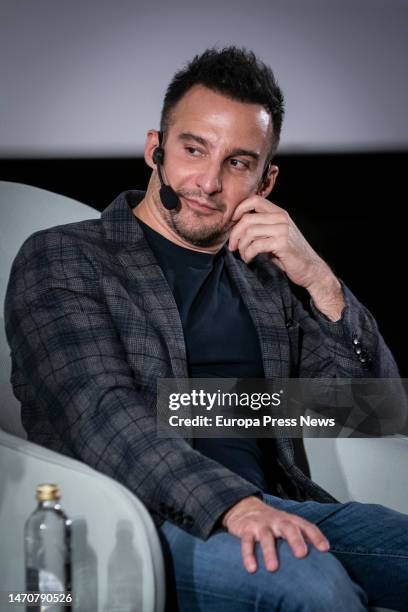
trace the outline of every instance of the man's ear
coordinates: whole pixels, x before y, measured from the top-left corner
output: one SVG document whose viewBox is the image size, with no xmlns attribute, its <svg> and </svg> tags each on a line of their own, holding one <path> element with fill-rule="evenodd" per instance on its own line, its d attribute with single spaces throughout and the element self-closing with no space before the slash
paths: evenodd
<svg viewBox="0 0 408 612">
<path fill-rule="evenodd" d="M 146 164 L 151 168 L 155 170 L 156 166 L 153 160 L 153 153 L 155 148 L 159 146 L 159 140 L 158 131 L 152 129 L 147 132 L 144 150 L 144 157 Z"/>
<path fill-rule="evenodd" d="M 275 165 L 271 165 L 265 178 L 259 187 L 257 194 L 264 198 L 266 198 L 271 192 L 274 186 L 279 172 L 279 168 Z"/>
</svg>

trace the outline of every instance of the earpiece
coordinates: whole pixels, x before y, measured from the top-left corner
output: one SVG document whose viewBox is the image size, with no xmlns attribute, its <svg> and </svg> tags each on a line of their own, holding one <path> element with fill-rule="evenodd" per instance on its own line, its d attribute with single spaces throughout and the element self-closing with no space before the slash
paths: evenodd
<svg viewBox="0 0 408 612">
<path fill-rule="evenodd" d="M 162 134 L 163 133 L 159 132 L 159 146 L 156 147 L 153 152 L 152 159 L 157 168 L 159 179 L 161 186 L 159 193 L 161 201 L 164 207 L 168 210 L 172 210 L 177 208 L 179 204 L 179 199 L 176 192 L 172 189 L 170 185 L 166 185 L 164 182 L 161 171 L 161 166 L 164 161 L 164 150 L 162 146 Z"/>
<path fill-rule="evenodd" d="M 155 165 L 160 165 L 163 163 L 164 157 L 164 152 L 163 147 L 159 146 L 154 149 L 152 158 Z"/>
</svg>

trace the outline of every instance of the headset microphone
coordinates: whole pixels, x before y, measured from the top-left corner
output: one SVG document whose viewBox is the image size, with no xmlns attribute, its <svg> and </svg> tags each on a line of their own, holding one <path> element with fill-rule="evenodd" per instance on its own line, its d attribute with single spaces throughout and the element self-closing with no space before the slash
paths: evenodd
<svg viewBox="0 0 408 612">
<path fill-rule="evenodd" d="M 163 133 L 159 132 L 159 146 L 154 149 L 152 158 L 157 168 L 159 178 L 161 186 L 159 193 L 161 201 L 164 207 L 168 210 L 173 210 L 177 208 L 179 204 L 179 199 L 176 192 L 172 189 L 170 185 L 165 184 L 162 175 L 161 170 L 161 166 L 164 160 L 164 150 L 162 146 L 162 134 Z"/>
</svg>

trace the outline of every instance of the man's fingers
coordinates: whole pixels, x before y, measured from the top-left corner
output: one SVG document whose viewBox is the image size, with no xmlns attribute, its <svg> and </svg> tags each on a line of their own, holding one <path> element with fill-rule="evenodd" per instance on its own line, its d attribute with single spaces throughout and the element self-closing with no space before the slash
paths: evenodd
<svg viewBox="0 0 408 612">
<path fill-rule="evenodd" d="M 254 240 L 245 248 L 241 248 L 241 245 L 239 245 L 239 250 L 242 260 L 248 263 L 257 255 L 261 253 L 269 253 L 270 255 L 274 254 L 278 258 L 278 250 L 282 244 L 282 239 L 278 237 L 270 237 L 266 238 L 258 238 Z"/>
<path fill-rule="evenodd" d="M 283 224 L 258 224 L 249 226 L 243 231 L 233 237 L 230 236 L 229 246 L 230 250 L 235 250 L 238 248 L 243 251 L 247 248 L 251 242 L 261 237 L 267 238 L 271 237 L 275 238 L 287 236 L 287 227 Z"/>
<path fill-rule="evenodd" d="M 247 571 L 251 573 L 255 572 L 257 568 L 256 559 L 254 553 L 254 543 L 255 539 L 253 533 L 244 533 L 241 539 L 241 552 L 244 565 Z"/>
<path fill-rule="evenodd" d="M 264 214 L 259 213 L 255 215 L 245 215 L 241 221 L 234 226 L 230 233 L 228 245 L 230 250 L 235 250 L 241 238 L 249 232 L 253 231 L 252 227 L 255 225 L 264 226 L 268 226 L 265 230 L 268 235 L 275 232 L 280 229 L 283 233 L 288 231 L 288 224 L 282 215 L 274 213 Z"/>
<path fill-rule="evenodd" d="M 312 524 L 307 522 L 305 522 L 300 525 L 301 530 L 310 542 L 317 548 L 323 552 L 329 551 L 330 546 L 329 542 L 320 530 L 319 528 Z"/>
<path fill-rule="evenodd" d="M 275 539 L 273 534 L 271 530 L 266 528 L 260 535 L 260 544 L 263 554 L 266 569 L 270 571 L 275 571 L 278 567 L 278 561 L 276 549 Z"/>
<path fill-rule="evenodd" d="M 300 559 L 307 555 L 309 542 L 323 552 L 329 551 L 329 542 L 317 526 L 299 516 L 271 508 L 259 500 L 250 498 L 249 500 L 242 500 L 238 503 L 240 511 L 235 511 L 239 519 L 234 521 L 234 507 L 227 513 L 225 525 L 230 533 L 241 538 L 241 551 L 244 568 L 250 573 L 254 573 L 257 569 L 257 563 L 254 549 L 256 541 L 260 544 L 266 569 L 271 572 L 278 569 L 279 565 L 276 542 L 277 537 L 286 540 L 294 555 Z M 249 517 L 244 511 L 249 508 Z"/>
<path fill-rule="evenodd" d="M 293 552 L 295 556 L 300 558 L 305 556 L 307 553 L 307 546 L 301 531 L 299 527 L 292 522 L 286 521 L 283 521 L 279 527 L 280 535 L 285 539 L 286 539 Z"/>
<path fill-rule="evenodd" d="M 253 196 L 245 200 L 238 205 L 233 214 L 232 219 L 233 221 L 237 221 L 241 218 L 243 214 L 252 210 L 259 212 L 281 211 L 283 209 L 271 202 L 261 197 L 257 196 Z"/>
</svg>

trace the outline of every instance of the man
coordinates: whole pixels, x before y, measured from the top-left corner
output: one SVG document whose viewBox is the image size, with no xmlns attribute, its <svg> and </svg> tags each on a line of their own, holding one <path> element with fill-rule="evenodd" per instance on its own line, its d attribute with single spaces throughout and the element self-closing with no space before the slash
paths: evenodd
<svg viewBox="0 0 408 612">
<path fill-rule="evenodd" d="M 101 220 L 67 225 L 34 234 L 23 246 L 13 266 L 6 302 L 6 326 L 13 359 L 12 379 L 29 439 L 79 459 L 125 484 L 146 504 L 161 531 L 170 585 L 176 583 L 176 594 L 168 594 L 169 610 L 175 609 L 174 595 L 180 610 L 365 610 L 368 602 L 403 610 L 408 608 L 408 517 L 383 507 L 356 503 L 340 504 L 303 474 L 295 464 L 291 440 L 201 440 L 163 439 L 156 435 L 156 382 L 162 377 L 398 377 L 398 370 L 372 316 L 308 244 L 286 212 L 266 199 L 275 183 L 279 169 L 271 163 L 279 141 L 284 99 L 270 69 L 248 52 L 234 48 L 205 51 L 176 75 L 166 91 L 160 129 L 148 131 L 144 158 L 153 171 L 146 193 L 125 192 L 104 211 Z M 305 308 L 294 295 L 293 286 L 301 287 L 312 299 Z"/>
</svg>

